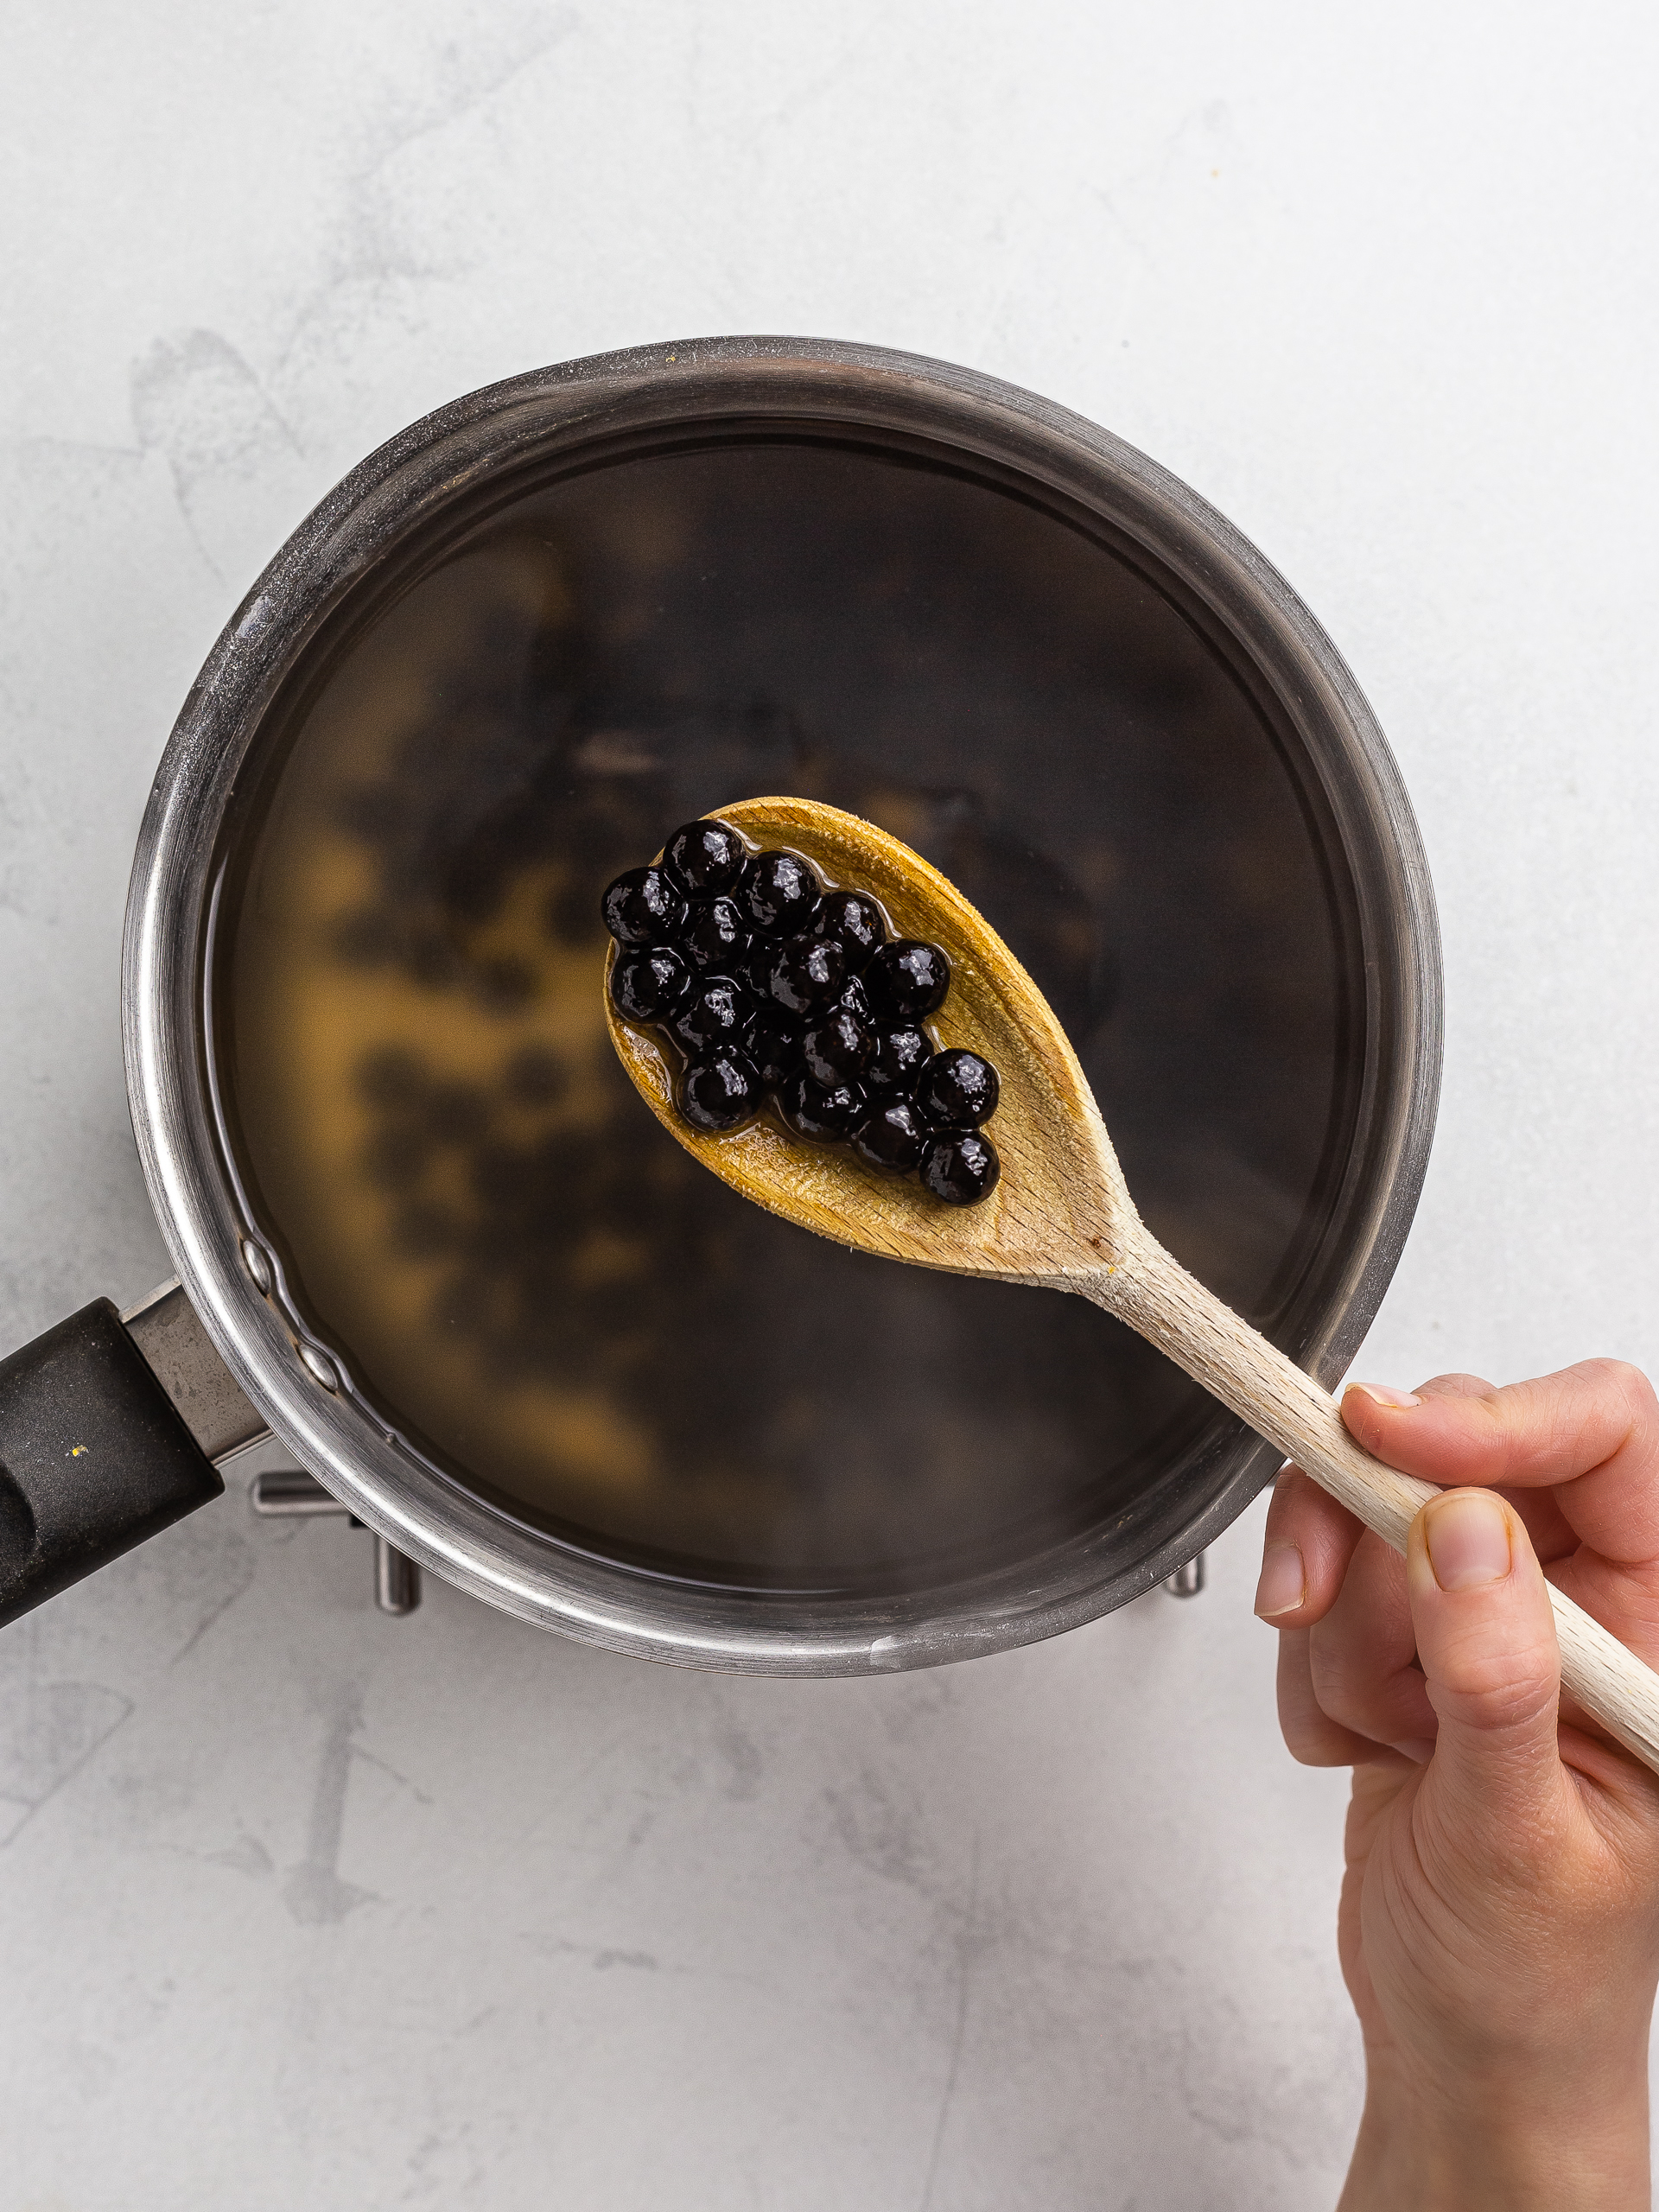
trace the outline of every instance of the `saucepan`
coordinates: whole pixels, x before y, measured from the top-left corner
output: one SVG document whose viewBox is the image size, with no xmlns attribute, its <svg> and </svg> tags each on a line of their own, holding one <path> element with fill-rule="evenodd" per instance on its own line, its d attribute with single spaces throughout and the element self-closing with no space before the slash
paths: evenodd
<svg viewBox="0 0 1659 2212">
<path fill-rule="evenodd" d="M 944 869 L 1010 943 L 1067 1026 L 1154 1234 L 1322 1381 L 1341 1374 L 1377 1310 L 1411 1224 L 1433 1128 L 1440 1053 L 1439 944 L 1424 853 L 1397 768 L 1353 678 L 1308 609 L 1239 531 L 1154 461 L 1063 408 L 965 369 L 861 345 L 728 338 L 652 346 L 539 370 L 455 401 L 365 460 L 283 547 L 213 647 L 162 755 L 138 843 L 125 924 L 122 1006 L 131 1119 L 175 1279 L 125 1313 L 100 1300 L 0 1364 L 0 1618 L 10 1618 L 221 1492 L 223 1465 L 266 1434 L 398 1554 L 522 1619 L 631 1655 L 734 1670 L 832 1675 L 931 1665 L 1050 1637 L 1153 1588 L 1211 1542 L 1274 1473 L 1275 1454 L 1141 1342 L 1077 1300 L 879 1265 L 764 1216 L 687 1161 L 633 1096 L 604 1037 L 599 892 L 684 820 L 751 795 L 795 791 L 878 820 Z"/>
</svg>

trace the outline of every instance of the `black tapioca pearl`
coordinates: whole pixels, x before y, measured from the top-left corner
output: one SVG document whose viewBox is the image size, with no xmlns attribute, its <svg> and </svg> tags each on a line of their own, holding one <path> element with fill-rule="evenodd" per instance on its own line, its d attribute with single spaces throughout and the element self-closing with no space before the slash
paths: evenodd
<svg viewBox="0 0 1659 2212">
<path fill-rule="evenodd" d="M 699 969 L 738 975 L 747 958 L 752 938 L 751 924 L 745 910 L 728 894 L 695 898 L 689 904 L 687 919 L 677 941 L 692 963 Z"/>
<path fill-rule="evenodd" d="M 895 1174 L 908 1173 L 918 1166 L 931 1133 L 925 1127 L 910 1100 L 900 1097 L 880 1104 L 853 1135 L 852 1144 L 859 1157 L 875 1168 Z"/>
<path fill-rule="evenodd" d="M 610 980 L 611 1000 L 619 1014 L 633 1023 L 650 1024 L 664 1021 L 685 999 L 693 984 L 691 966 L 680 951 L 666 944 L 621 950 L 613 963 Z"/>
<path fill-rule="evenodd" d="M 767 1087 L 776 1089 L 801 1068 L 802 1051 L 798 1023 L 780 1008 L 762 1008 L 751 1020 L 743 1033 L 744 1051 Z"/>
<path fill-rule="evenodd" d="M 874 1053 L 866 1070 L 863 1080 L 873 1095 L 910 1093 L 934 1051 L 926 1033 L 912 1023 L 878 1031 Z"/>
<path fill-rule="evenodd" d="M 868 1115 L 868 1103 L 860 1085 L 846 1082 L 827 1088 L 804 1073 L 788 1078 L 778 1093 L 779 1109 L 787 1125 L 798 1135 L 820 1142 L 834 1142 L 849 1136 Z"/>
<path fill-rule="evenodd" d="M 804 929 L 813 921 L 822 893 L 820 879 L 803 855 L 779 848 L 760 853 L 747 865 L 740 889 L 755 928 L 772 936 L 787 937 Z"/>
<path fill-rule="evenodd" d="M 776 939 L 757 931 L 750 939 L 747 950 L 730 970 L 741 979 L 762 1004 L 771 1006 L 770 978 L 772 967 L 778 955 L 779 944 Z"/>
<path fill-rule="evenodd" d="M 950 1131 L 932 1138 L 922 1154 L 919 1173 L 924 1186 L 945 1203 L 963 1207 L 980 1203 L 994 1191 L 1000 1176 L 1000 1163 L 995 1147 L 979 1130 Z"/>
<path fill-rule="evenodd" d="M 995 1068 L 978 1054 L 963 1048 L 949 1048 L 934 1054 L 919 1075 L 912 1092 L 918 1108 L 930 1126 L 936 1130 L 964 1129 L 983 1124 L 996 1110 L 1001 1084 Z"/>
<path fill-rule="evenodd" d="M 849 972 L 861 973 L 876 950 L 887 941 L 884 917 L 875 901 L 861 893 L 836 890 L 825 894 L 811 925 L 816 935 L 836 938 L 843 946 Z"/>
<path fill-rule="evenodd" d="M 863 1027 L 868 1028 L 874 1027 L 874 1016 L 868 992 L 858 976 L 849 976 L 843 984 L 834 1002 L 836 1007 L 846 1010 Z"/>
<path fill-rule="evenodd" d="M 806 1029 L 801 1042 L 806 1071 L 821 1084 L 830 1089 L 843 1081 L 857 1081 L 874 1054 L 874 1035 L 843 1007 L 832 1007 Z"/>
<path fill-rule="evenodd" d="M 757 1070 L 743 1052 L 722 1044 L 690 1060 L 680 1083 L 678 1103 L 682 1116 L 695 1127 L 708 1133 L 728 1133 L 751 1119 L 764 1102 L 765 1086 Z"/>
<path fill-rule="evenodd" d="M 807 1016 L 831 1003 L 843 984 L 844 955 L 839 943 L 803 934 L 790 938 L 776 949 L 766 976 L 769 997 L 787 1013 Z"/>
<path fill-rule="evenodd" d="M 668 840 L 664 851 L 664 864 L 678 885 L 689 893 L 726 892 L 734 887 L 746 862 L 746 849 L 737 832 L 718 818 L 706 818 L 686 823 Z"/>
<path fill-rule="evenodd" d="M 754 1012 L 753 1003 L 741 984 L 730 977 L 714 976 L 699 978 L 669 1018 L 666 1026 L 688 1054 L 694 1057 L 716 1044 L 735 1045 Z"/>
<path fill-rule="evenodd" d="M 950 976 L 950 961 L 942 948 L 927 941 L 900 939 L 881 947 L 869 962 L 864 979 L 877 1014 L 897 1022 L 915 1023 L 937 1010 L 947 997 Z"/>
<path fill-rule="evenodd" d="M 614 879 L 601 895 L 601 913 L 607 931 L 620 943 L 637 945 L 674 939 L 684 920 L 687 902 L 667 873 L 661 867 L 651 866 L 625 872 Z"/>
</svg>

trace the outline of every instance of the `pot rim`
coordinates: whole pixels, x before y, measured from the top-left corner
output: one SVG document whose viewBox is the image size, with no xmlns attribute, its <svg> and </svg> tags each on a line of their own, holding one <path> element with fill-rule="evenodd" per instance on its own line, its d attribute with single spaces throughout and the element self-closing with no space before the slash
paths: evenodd
<svg viewBox="0 0 1659 2212">
<path fill-rule="evenodd" d="M 1437 918 L 1422 842 L 1395 761 L 1354 677 L 1310 611 L 1256 549 L 1191 488 L 1105 429 L 1021 389 L 948 363 L 864 345 L 784 337 L 730 337 L 651 345 L 536 370 L 461 397 L 400 432 L 352 470 L 280 549 L 222 632 L 184 703 L 157 772 L 136 851 L 124 937 L 122 1012 L 131 1115 L 150 1199 L 188 1295 L 235 1378 L 294 1455 L 372 1529 L 425 1567 L 517 1617 L 615 1650 L 683 1664 L 782 1675 L 859 1675 L 931 1665 L 1033 1642 L 1090 1620 L 1154 1586 L 1221 1534 L 1276 1470 L 1278 1454 L 1220 1436 L 1235 1464 L 1175 1535 L 1130 1566 L 1091 1558 L 1090 1537 L 944 1590 L 879 1600 L 774 1597 L 669 1583 L 555 1544 L 441 1478 L 383 1428 L 329 1346 L 308 1339 L 261 1287 L 281 1266 L 240 1203 L 219 1137 L 211 1087 L 206 965 L 219 828 L 238 771 L 276 690 L 330 615 L 388 548 L 457 499 L 554 455 L 650 431 L 772 417 L 921 439 L 1015 473 L 1089 510 L 1175 577 L 1227 634 L 1302 740 L 1352 864 L 1365 952 L 1367 1167 L 1353 1160 L 1325 1231 L 1336 1253 L 1320 1324 L 1286 1350 L 1327 1382 L 1343 1372 L 1373 1319 L 1402 1250 L 1425 1175 L 1439 1096 L 1442 986 Z"/>
</svg>

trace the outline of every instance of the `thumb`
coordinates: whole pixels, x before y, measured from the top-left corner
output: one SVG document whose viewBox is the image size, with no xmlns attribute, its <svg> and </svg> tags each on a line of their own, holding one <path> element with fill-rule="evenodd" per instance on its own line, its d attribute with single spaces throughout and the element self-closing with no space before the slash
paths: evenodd
<svg viewBox="0 0 1659 2212">
<path fill-rule="evenodd" d="M 1539 1812 L 1559 1791 L 1561 1777 L 1556 1733 L 1560 1662 L 1548 1589 L 1525 1527 L 1507 1503 L 1490 1490 L 1452 1490 L 1426 1503 L 1410 1526 L 1408 1549 L 1408 1584 L 1418 1655 L 1440 1725 L 1431 1767 L 1437 1795 L 1446 1790 L 1458 1812 L 1478 1820 L 1507 1810 Z"/>
</svg>

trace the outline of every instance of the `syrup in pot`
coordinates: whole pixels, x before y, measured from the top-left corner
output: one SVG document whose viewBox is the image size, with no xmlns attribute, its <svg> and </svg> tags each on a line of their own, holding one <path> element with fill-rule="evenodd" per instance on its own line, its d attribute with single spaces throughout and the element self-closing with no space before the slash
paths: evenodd
<svg viewBox="0 0 1659 2212">
<path fill-rule="evenodd" d="M 746 792 L 798 791 L 874 819 L 950 874 L 1010 944 L 1069 1029 L 1153 1231 L 1243 1312 L 1270 1321 L 1325 1222 L 1356 1112 L 1354 936 L 1315 841 L 1307 796 L 1244 686 L 1168 595 L 1075 522 L 957 468 L 823 438 L 740 435 L 621 459 L 530 490 L 359 619 L 347 616 L 270 713 L 226 833 L 213 1046 L 238 1172 L 308 1321 L 382 1417 L 443 1472 L 560 1540 L 699 1582 L 861 1592 L 937 1585 L 1128 1514 L 1153 1471 L 1222 1415 L 1156 1353 L 1080 1300 L 897 1267 L 839 1249 L 745 1203 L 658 1128 L 616 1062 L 605 1030 L 601 891 L 681 823 Z"/>
</svg>

